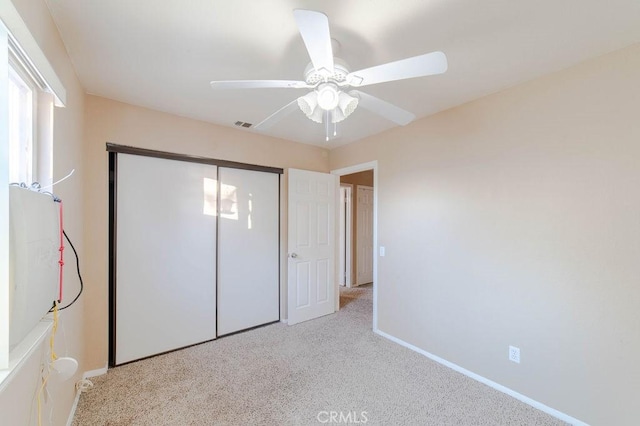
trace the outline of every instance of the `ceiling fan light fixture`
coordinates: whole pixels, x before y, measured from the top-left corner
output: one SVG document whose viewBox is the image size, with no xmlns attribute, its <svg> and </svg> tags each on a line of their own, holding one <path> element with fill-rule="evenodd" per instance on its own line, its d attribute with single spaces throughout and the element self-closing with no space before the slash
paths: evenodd
<svg viewBox="0 0 640 426">
<path fill-rule="evenodd" d="M 317 123 L 323 123 L 323 120 L 326 113 L 327 112 L 320 108 L 315 108 L 315 109 L 312 114 L 307 115 L 308 118 Z"/>
<path fill-rule="evenodd" d="M 331 83 L 324 83 L 319 86 L 317 90 L 317 103 L 320 108 L 326 111 L 332 110 L 338 106 L 339 100 L 339 91 L 336 85 Z"/>
<path fill-rule="evenodd" d="M 340 108 L 335 108 L 331 113 L 331 114 L 330 118 L 332 123 L 337 123 L 343 121 L 346 117 L 343 113 Z"/>
<path fill-rule="evenodd" d="M 354 112 L 358 105 L 358 98 L 350 95 L 344 92 L 339 92 L 339 99 L 338 108 L 342 115 L 346 118 Z"/>
<path fill-rule="evenodd" d="M 325 121 L 325 113 L 329 110 L 329 121 L 335 123 L 342 121 L 350 115 L 356 108 L 358 104 L 358 98 L 341 91 L 329 84 L 329 85 L 322 87 L 317 91 L 312 91 L 297 99 L 298 106 L 305 115 L 314 122 L 321 123 Z M 321 94 L 330 93 L 324 96 L 332 102 L 324 106 L 333 107 L 329 109 L 323 108 L 320 104 Z M 333 99 L 334 96 L 333 91 L 335 91 L 335 98 L 337 101 Z"/>
<path fill-rule="evenodd" d="M 310 118 L 316 108 L 318 101 L 318 97 L 316 91 L 312 91 L 303 96 L 298 98 L 298 105 L 300 109 L 304 112 L 306 116 Z"/>
</svg>

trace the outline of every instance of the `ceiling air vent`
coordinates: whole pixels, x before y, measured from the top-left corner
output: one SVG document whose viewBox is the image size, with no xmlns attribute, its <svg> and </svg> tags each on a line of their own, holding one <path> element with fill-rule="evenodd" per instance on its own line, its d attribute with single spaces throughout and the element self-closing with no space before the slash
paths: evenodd
<svg viewBox="0 0 640 426">
<path fill-rule="evenodd" d="M 249 123 L 240 121 L 236 121 L 234 124 L 237 126 L 246 128 L 250 128 L 252 125 L 252 123 Z"/>
</svg>

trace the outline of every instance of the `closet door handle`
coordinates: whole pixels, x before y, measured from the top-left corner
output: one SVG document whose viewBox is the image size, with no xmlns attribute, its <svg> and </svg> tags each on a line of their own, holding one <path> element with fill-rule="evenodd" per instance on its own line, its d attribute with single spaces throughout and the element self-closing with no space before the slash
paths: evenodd
<svg viewBox="0 0 640 426">
<path fill-rule="evenodd" d="M 292 258 L 294 258 L 294 259 L 298 257 L 299 256 L 295 253 L 291 253 L 289 256 Z"/>
</svg>

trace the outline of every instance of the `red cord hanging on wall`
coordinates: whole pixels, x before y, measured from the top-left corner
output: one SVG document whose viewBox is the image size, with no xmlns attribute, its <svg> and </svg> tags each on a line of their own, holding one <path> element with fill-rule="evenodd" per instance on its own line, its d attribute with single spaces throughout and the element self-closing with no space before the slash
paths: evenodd
<svg viewBox="0 0 640 426">
<path fill-rule="evenodd" d="M 59 268 L 59 292 L 58 303 L 61 303 L 63 296 L 63 279 L 64 257 L 64 243 L 63 212 L 63 204 L 61 200 L 59 200 L 60 207 L 59 208 L 59 226 L 60 244 L 59 253 L 60 251 Z"/>
</svg>

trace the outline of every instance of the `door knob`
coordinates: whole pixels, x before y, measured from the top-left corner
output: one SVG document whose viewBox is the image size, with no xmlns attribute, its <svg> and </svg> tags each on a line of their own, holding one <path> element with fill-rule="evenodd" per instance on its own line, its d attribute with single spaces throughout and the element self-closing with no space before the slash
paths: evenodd
<svg viewBox="0 0 640 426">
<path fill-rule="evenodd" d="M 291 253 L 290 256 L 292 258 L 296 258 L 299 256 L 295 253 Z"/>
</svg>

